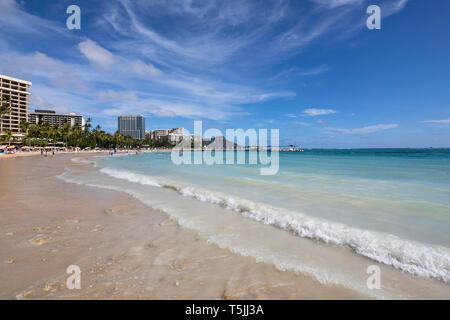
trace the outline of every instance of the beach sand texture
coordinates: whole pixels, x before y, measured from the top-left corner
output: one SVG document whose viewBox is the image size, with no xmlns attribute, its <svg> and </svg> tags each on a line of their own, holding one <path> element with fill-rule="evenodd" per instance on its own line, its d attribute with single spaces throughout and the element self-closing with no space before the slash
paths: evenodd
<svg viewBox="0 0 450 320">
<path fill-rule="evenodd" d="M 55 157 L 19 157 L 0 162 L 0 262 L 2 271 L 0 275 L 0 299 L 349 299 L 368 298 L 356 292 L 340 286 L 324 285 L 306 276 L 277 270 L 274 266 L 266 263 L 257 263 L 253 258 L 240 256 L 206 242 L 196 232 L 182 228 L 164 213 L 152 209 L 130 196 L 119 192 L 67 183 L 57 178 L 68 166 L 76 166 L 78 170 L 94 170 L 85 164 L 72 162 L 73 154 L 60 154 Z M 67 275 L 66 270 L 69 265 L 78 265 L 81 270 L 81 290 L 66 288 Z M 91 157 L 93 153 L 76 156 Z"/>
</svg>

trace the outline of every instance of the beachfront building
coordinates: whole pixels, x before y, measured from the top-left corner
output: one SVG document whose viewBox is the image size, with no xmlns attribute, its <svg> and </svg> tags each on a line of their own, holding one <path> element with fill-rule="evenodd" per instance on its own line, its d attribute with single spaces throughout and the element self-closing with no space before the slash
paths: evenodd
<svg viewBox="0 0 450 320">
<path fill-rule="evenodd" d="M 146 132 L 146 138 L 151 140 L 166 141 L 173 145 L 177 144 L 177 143 L 181 142 L 184 136 L 184 129 L 182 128 L 175 128 L 171 129 L 159 129 L 151 131 Z"/>
<path fill-rule="evenodd" d="M 153 130 L 151 133 L 151 139 L 156 140 L 160 140 L 167 139 L 169 132 L 169 130 L 167 129 L 156 129 L 158 130 Z"/>
<path fill-rule="evenodd" d="M 83 127 L 85 122 L 84 117 L 75 113 L 71 112 L 67 114 L 60 113 L 56 113 L 56 111 L 52 110 L 40 110 L 36 109 L 34 112 L 30 112 L 29 115 L 28 122 L 31 124 L 42 124 L 47 123 L 51 125 L 56 125 L 61 126 L 68 122 L 72 127 L 76 125 Z"/>
<path fill-rule="evenodd" d="M 118 130 L 122 135 L 127 136 L 131 136 L 132 138 L 141 140 L 145 139 L 145 118 L 141 115 L 122 115 L 118 117 Z"/>
<path fill-rule="evenodd" d="M 169 129 L 169 134 L 172 134 L 182 136 L 184 135 L 184 129 L 182 128 L 174 128 L 170 130 Z"/>
<path fill-rule="evenodd" d="M 21 123 L 27 122 L 28 116 L 29 97 L 30 93 L 29 89 L 32 84 L 31 82 L 6 76 L 0 74 L 0 101 L 4 101 L 5 97 L 9 97 L 10 101 L 11 112 L 0 115 L 0 135 L 6 130 L 10 130 L 14 133 L 20 133 L 21 129 L 20 127 Z"/>
<path fill-rule="evenodd" d="M 195 148 L 202 148 L 203 141 L 202 136 L 198 135 L 190 135 L 190 137 L 191 145 Z"/>
<path fill-rule="evenodd" d="M 184 129 L 182 128 L 174 128 L 170 130 L 169 129 L 168 139 L 169 143 L 170 143 L 173 145 L 180 143 L 183 139 L 184 135 Z"/>
</svg>

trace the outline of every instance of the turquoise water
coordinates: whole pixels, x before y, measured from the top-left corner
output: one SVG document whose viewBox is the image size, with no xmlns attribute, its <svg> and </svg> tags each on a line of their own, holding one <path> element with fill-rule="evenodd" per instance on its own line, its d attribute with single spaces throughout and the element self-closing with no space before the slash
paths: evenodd
<svg viewBox="0 0 450 320">
<path fill-rule="evenodd" d="M 108 158 L 102 165 L 117 169 L 129 170 L 156 178 L 166 178 L 175 183 L 183 183 L 246 198 L 247 199 L 294 210 L 300 209 L 307 214 L 378 230 L 397 233 L 410 238 L 450 247 L 450 149 L 378 149 L 376 150 L 309 150 L 302 152 L 280 152 L 280 162 L 278 175 L 262 176 L 255 165 L 175 165 L 171 162 L 169 153 L 151 153 L 122 157 Z"/>
<path fill-rule="evenodd" d="M 272 230 L 279 230 L 303 238 L 348 248 L 356 254 L 416 275 L 437 279 L 446 283 L 450 283 L 450 149 L 357 149 L 351 150 L 306 150 L 302 152 L 279 152 L 279 172 L 274 175 L 260 175 L 259 165 L 176 165 L 172 163 L 170 153 L 143 153 L 136 155 L 118 155 L 99 159 L 96 163 L 102 174 L 117 181 L 125 181 L 137 191 L 141 188 L 152 188 L 145 198 L 164 197 L 165 202 L 176 202 L 185 197 L 193 199 L 188 207 L 179 208 L 164 206 L 170 211 L 179 210 L 185 224 L 201 231 L 220 234 L 221 239 L 239 236 L 244 247 L 246 230 L 233 214 L 238 214 L 254 224 L 270 225 L 276 229 L 264 229 L 269 240 Z M 232 225 L 233 233 L 219 226 L 211 232 L 214 222 Z M 200 203 L 207 203 L 210 207 L 202 213 Z M 157 189 L 166 189 L 166 194 L 158 193 Z M 278 249 L 284 245 L 279 242 Z"/>
</svg>

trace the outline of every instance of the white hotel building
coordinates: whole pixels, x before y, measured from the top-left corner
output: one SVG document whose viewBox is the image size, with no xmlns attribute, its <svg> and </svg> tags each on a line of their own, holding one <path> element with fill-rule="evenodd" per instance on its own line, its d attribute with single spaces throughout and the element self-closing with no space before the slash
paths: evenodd
<svg viewBox="0 0 450 320">
<path fill-rule="evenodd" d="M 6 130 L 10 130 L 14 133 L 21 133 L 20 124 L 28 120 L 28 113 L 29 99 L 31 82 L 6 76 L 0 74 L 0 100 L 2 103 L 5 97 L 9 97 L 10 101 L 11 113 L 1 115 L 0 120 L 0 133 L 2 133 Z"/>
</svg>

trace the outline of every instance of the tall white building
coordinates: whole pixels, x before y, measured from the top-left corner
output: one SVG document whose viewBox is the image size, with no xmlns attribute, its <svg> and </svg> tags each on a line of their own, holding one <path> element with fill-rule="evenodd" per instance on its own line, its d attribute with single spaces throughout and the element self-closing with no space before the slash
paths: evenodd
<svg viewBox="0 0 450 320">
<path fill-rule="evenodd" d="M 122 115 L 118 117 L 118 130 L 122 135 L 127 136 L 131 136 L 132 138 L 141 140 L 145 139 L 145 118 L 141 115 Z"/>
<path fill-rule="evenodd" d="M 0 102 L 3 102 L 5 97 L 9 97 L 10 101 L 11 113 L 0 115 L 0 133 L 2 133 L 6 130 L 10 130 L 14 133 L 18 133 L 21 132 L 20 124 L 28 121 L 29 94 L 30 95 L 29 89 L 32 84 L 31 82 L 6 76 L 0 74 Z"/>
</svg>

